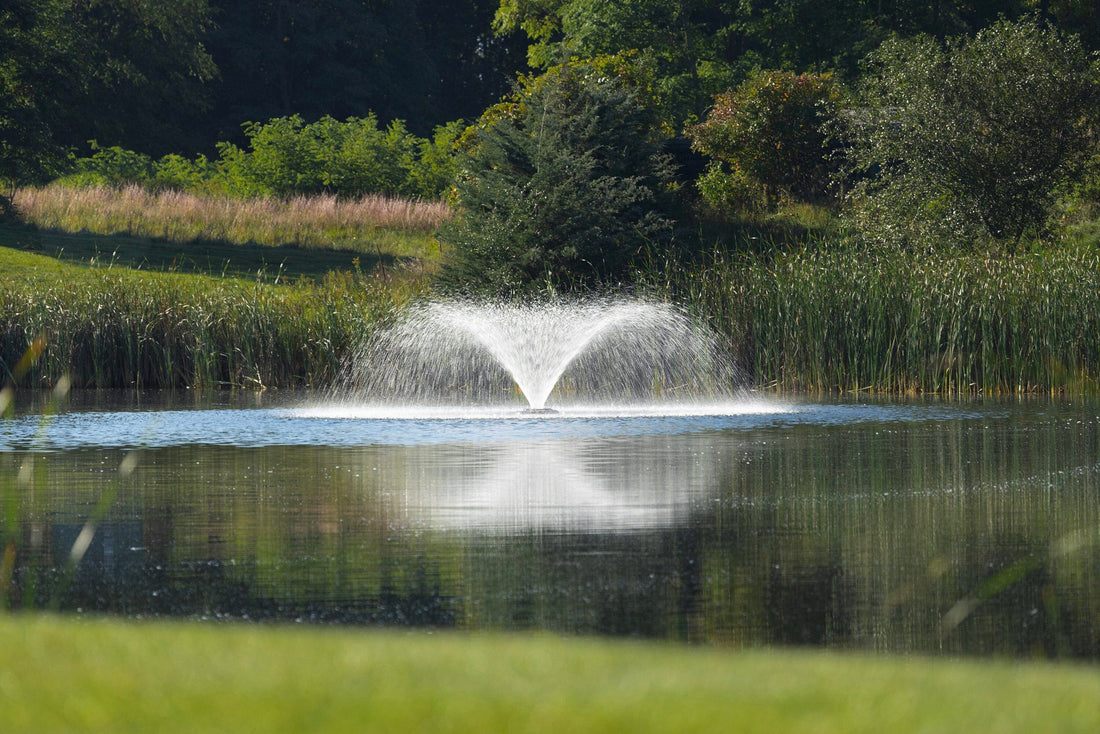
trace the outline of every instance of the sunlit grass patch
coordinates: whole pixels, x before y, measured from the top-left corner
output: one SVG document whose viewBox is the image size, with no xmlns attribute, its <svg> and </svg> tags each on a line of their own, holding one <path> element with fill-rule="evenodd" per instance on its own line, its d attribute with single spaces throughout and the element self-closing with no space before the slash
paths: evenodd
<svg viewBox="0 0 1100 734">
<path fill-rule="evenodd" d="M 329 195 L 241 199 L 226 197 L 205 197 L 173 190 L 151 191 L 135 185 L 118 188 L 100 186 L 76 187 L 54 185 L 41 188 L 23 188 L 15 191 L 14 204 L 23 220 L 41 229 L 160 238 L 169 242 L 222 241 L 234 244 L 291 245 L 306 248 L 346 249 L 357 252 L 404 257 L 432 258 L 439 249 L 431 233 L 449 216 L 449 207 L 441 201 L 421 201 L 374 195 L 347 200 Z"/>
<path fill-rule="evenodd" d="M 495 635 L 129 622 L 25 616 L 0 619 L 0 721 L 7 732 L 58 730 L 101 731 L 379 731 L 668 732 L 718 731 L 911 732 L 921 731 L 1090 732 L 1100 727 L 1100 672 L 1093 668 L 1042 664 L 889 658 L 809 652 L 701 649 L 653 643 Z"/>
</svg>

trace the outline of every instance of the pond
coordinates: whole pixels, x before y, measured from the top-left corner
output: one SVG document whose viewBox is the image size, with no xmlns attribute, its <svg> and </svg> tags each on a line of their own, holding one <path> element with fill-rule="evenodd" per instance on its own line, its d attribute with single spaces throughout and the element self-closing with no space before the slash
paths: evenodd
<svg viewBox="0 0 1100 734">
<path fill-rule="evenodd" d="M 51 413 L 44 398 L 17 405 L 14 417 L 0 421 L 0 500 L 6 549 L 1 591 L 8 606 L 123 615 L 335 623 L 646 637 L 734 646 L 791 645 L 901 652 L 1100 658 L 1100 402 L 1094 400 L 1016 399 L 960 401 L 784 400 L 761 398 L 706 409 L 626 410 L 576 408 L 545 416 L 504 409 L 392 411 L 325 402 L 320 396 L 268 393 L 135 395 L 71 394 Z"/>
</svg>

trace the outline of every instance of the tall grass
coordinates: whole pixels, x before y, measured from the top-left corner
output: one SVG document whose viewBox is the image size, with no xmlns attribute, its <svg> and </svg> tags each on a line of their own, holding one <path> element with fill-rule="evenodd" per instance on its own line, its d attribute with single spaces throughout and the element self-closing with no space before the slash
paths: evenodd
<svg viewBox="0 0 1100 734">
<path fill-rule="evenodd" d="M 638 275 L 642 287 L 686 304 L 727 338 L 730 350 L 758 387 L 789 391 L 863 391 L 954 394 L 1044 391 L 1100 392 L 1100 252 L 1086 242 L 1067 243 L 1016 255 L 947 253 L 932 255 L 823 244 L 821 238 L 839 236 L 822 225 L 807 225 L 802 214 L 800 244 L 789 249 L 749 234 L 739 254 L 722 248 L 689 261 L 665 254 L 651 258 Z M 385 268 L 373 279 L 357 274 L 331 274 L 318 284 L 280 285 L 244 282 L 231 278 L 191 279 L 178 273 L 141 275 L 124 270 L 70 270 L 53 259 L 6 271 L 22 273 L 0 285 L 0 361 L 9 366 L 41 335 L 51 344 L 32 377 L 47 382 L 68 371 L 76 386 L 173 386 L 318 384 L 330 378 L 355 338 L 395 302 L 424 287 L 423 279 L 390 278 Z M 381 237 L 399 238 L 385 246 L 388 254 L 399 254 L 406 237 L 418 238 L 423 255 L 432 229 L 448 215 L 445 205 L 371 197 L 351 202 L 325 196 L 244 201 L 199 197 L 167 191 L 152 193 L 138 187 L 73 189 L 54 187 L 18 190 L 15 200 L 24 218 L 40 227 L 125 233 L 184 241 L 202 239 L 325 247 L 344 246 L 382 255 Z"/>
<path fill-rule="evenodd" d="M 276 198 L 237 199 L 228 197 L 205 197 L 173 190 L 150 191 L 135 184 L 118 188 L 102 186 L 74 187 L 55 185 L 39 188 L 23 188 L 16 190 L 12 201 L 23 220 L 40 228 L 160 238 L 177 242 L 206 240 L 273 245 L 291 244 L 302 247 L 327 247 L 373 252 L 384 248 L 392 255 L 427 256 L 425 240 L 449 215 L 448 205 L 439 201 L 419 201 L 372 194 L 354 199 L 343 199 L 330 195 L 295 196 L 284 199 Z"/>
<path fill-rule="evenodd" d="M 36 362 L 28 368 L 22 384 L 52 384 L 65 375 L 76 388 L 265 387 L 319 386 L 328 384 L 342 368 L 344 359 L 377 322 L 418 287 L 416 281 L 395 281 L 348 272 L 328 274 L 320 283 L 306 280 L 281 285 L 235 278 L 131 271 L 123 268 L 89 269 L 72 266 L 32 278 L 20 278 L 0 283 L 0 381 L 13 380 L 13 368 L 36 340 L 43 349 Z"/>
<path fill-rule="evenodd" d="M 1067 246 L 1012 257 L 983 254 L 929 256 L 903 252 L 875 252 L 852 248 L 806 248 L 769 257 L 713 254 L 687 267 L 669 260 L 649 268 L 642 278 L 648 285 L 683 301 L 728 337 L 730 349 L 758 386 L 785 391 L 861 391 L 956 394 L 1029 392 L 1033 391 L 1096 392 L 1100 387 L 1100 254 L 1093 248 Z"/>
</svg>

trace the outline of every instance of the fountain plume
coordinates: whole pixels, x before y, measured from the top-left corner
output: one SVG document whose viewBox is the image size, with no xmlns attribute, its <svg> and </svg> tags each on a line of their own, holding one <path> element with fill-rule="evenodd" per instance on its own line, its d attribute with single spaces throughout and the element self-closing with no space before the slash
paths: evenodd
<svg viewBox="0 0 1100 734">
<path fill-rule="evenodd" d="M 356 356 L 341 391 L 343 399 L 369 403 L 379 402 L 465 404 L 519 402 L 518 392 L 533 410 L 545 409 L 548 403 L 581 400 L 591 403 L 705 398 L 731 394 L 737 372 L 721 357 L 713 335 L 672 304 L 629 298 L 524 304 L 468 301 L 433 301 L 415 305 L 400 314 L 393 326 L 368 341 Z"/>
</svg>

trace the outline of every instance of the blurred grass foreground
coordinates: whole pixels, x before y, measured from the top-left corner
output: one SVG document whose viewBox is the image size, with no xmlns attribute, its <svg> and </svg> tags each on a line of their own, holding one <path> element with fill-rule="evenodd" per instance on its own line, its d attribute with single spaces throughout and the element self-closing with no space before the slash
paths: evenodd
<svg viewBox="0 0 1100 734">
<path fill-rule="evenodd" d="M 1094 732 L 1100 730 L 1100 670 L 1070 665 L 884 657 L 803 651 L 738 651 L 607 640 L 401 632 L 74 619 L 35 615 L 0 619 L 0 725 L 5 732 L 86 731 L 156 731 L 633 732 Z"/>
</svg>

